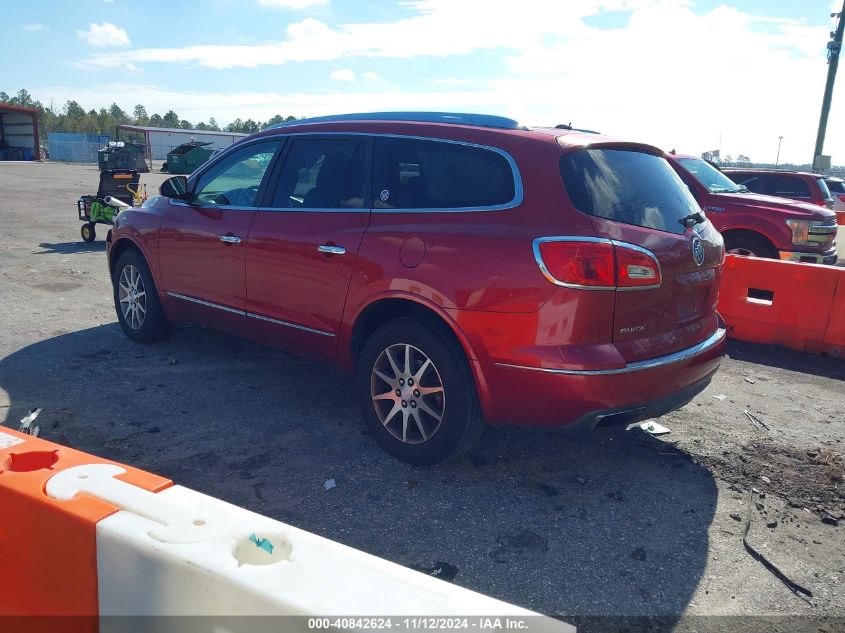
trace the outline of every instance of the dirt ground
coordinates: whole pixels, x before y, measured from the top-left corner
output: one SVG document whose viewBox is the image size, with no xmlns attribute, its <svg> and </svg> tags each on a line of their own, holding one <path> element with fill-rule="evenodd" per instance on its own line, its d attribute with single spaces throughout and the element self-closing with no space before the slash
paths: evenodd
<svg viewBox="0 0 845 633">
<path fill-rule="evenodd" d="M 354 402 L 351 379 L 328 367 L 198 327 L 181 327 L 162 343 L 147 347 L 128 342 L 116 324 L 101 232 L 93 245 L 80 242 L 75 199 L 96 190 L 98 172 L 91 166 L 0 164 L 0 422 L 14 429 L 30 407 L 44 407 L 38 420 L 44 437 L 173 478 L 176 482 L 383 557 L 531 609 L 581 623 L 584 630 L 657 630 L 656 626 L 739 629 L 738 622 L 772 630 L 786 622 L 813 622 L 812 630 L 835 631 L 845 626 L 845 543 L 845 492 L 843 481 L 845 361 L 732 342 L 714 383 L 685 408 L 658 420 L 672 431 L 659 439 L 638 431 L 609 430 L 574 437 L 547 430 L 490 428 L 470 455 L 433 469 L 416 469 L 385 455 L 367 435 Z M 749 544 L 787 577 L 812 592 L 812 598 L 795 594 L 743 546 L 744 523 L 750 513 Z M 152 194 L 165 176 L 156 173 L 142 176 Z M 601 617 L 641 617 L 631 626 Z M 338 486 L 326 491 L 323 483 L 332 477 Z M 734 621 L 711 616 L 746 616 Z"/>
</svg>

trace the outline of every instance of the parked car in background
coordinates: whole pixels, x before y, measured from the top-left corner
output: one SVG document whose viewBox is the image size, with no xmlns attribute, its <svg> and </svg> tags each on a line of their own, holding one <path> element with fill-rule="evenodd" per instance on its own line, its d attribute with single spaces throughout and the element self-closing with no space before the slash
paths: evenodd
<svg viewBox="0 0 845 633">
<path fill-rule="evenodd" d="M 833 202 L 833 210 L 840 213 L 845 211 L 845 180 L 837 177 L 826 177 L 825 182 L 831 194 Z"/>
<path fill-rule="evenodd" d="M 836 217 L 834 213 L 817 205 L 784 198 L 752 193 L 735 182 L 730 172 L 723 172 L 708 162 L 695 156 L 671 154 L 666 157 L 688 187 L 697 201 L 724 238 L 727 251 L 734 254 L 824 264 L 835 264 L 837 260 L 836 237 Z"/>
<path fill-rule="evenodd" d="M 744 186 L 752 192 L 767 195 L 788 198 L 833 209 L 834 202 L 823 175 L 813 173 L 758 169 L 726 168 L 722 171 L 736 183 Z"/>
<path fill-rule="evenodd" d="M 565 129 L 529 129 L 497 116 L 426 113 L 380 113 L 303 120 L 262 131 L 226 149 L 189 176 L 171 177 L 143 207 L 122 212 L 107 242 L 118 319 L 127 337 L 142 343 L 160 338 L 172 322 L 197 321 L 307 356 L 326 359 L 357 375 L 356 399 L 373 436 L 392 456 L 416 464 L 432 464 L 469 450 L 487 423 L 586 428 L 626 425 L 680 408 L 708 385 L 720 362 L 727 331 L 716 310 L 724 253 L 723 241 L 658 148 Z"/>
</svg>

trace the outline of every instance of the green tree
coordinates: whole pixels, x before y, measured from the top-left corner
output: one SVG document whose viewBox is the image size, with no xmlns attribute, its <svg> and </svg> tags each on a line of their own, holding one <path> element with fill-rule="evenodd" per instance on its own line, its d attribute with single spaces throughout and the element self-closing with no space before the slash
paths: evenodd
<svg viewBox="0 0 845 633">
<path fill-rule="evenodd" d="M 0 103 L 7 103 L 11 100 L 8 94 L 2 91 L 0 91 Z"/>
<path fill-rule="evenodd" d="M 163 118 L 159 114 L 155 113 L 150 117 L 149 121 L 149 125 L 155 127 L 164 127 Z"/>
<path fill-rule="evenodd" d="M 134 117 L 134 123 L 137 125 L 147 125 L 149 122 L 149 117 L 146 110 L 145 106 L 139 104 L 134 107 L 133 113 Z"/>
<path fill-rule="evenodd" d="M 179 124 L 179 127 L 183 129 L 193 129 L 193 127 L 189 120 L 181 120 Z"/>
<path fill-rule="evenodd" d="M 244 133 L 251 134 L 258 132 L 261 128 L 261 124 L 255 121 L 250 118 L 243 122 L 241 131 Z"/>
<path fill-rule="evenodd" d="M 232 132 L 239 133 L 243 131 L 243 121 L 239 118 L 236 119 L 225 127 L 226 132 Z"/>
<path fill-rule="evenodd" d="M 172 128 L 178 128 L 180 119 L 176 113 L 172 110 L 168 110 L 164 116 L 162 117 L 163 127 Z"/>
<path fill-rule="evenodd" d="M 208 128 L 213 131 L 221 131 L 219 126 L 214 117 L 210 117 L 208 125 Z"/>
</svg>

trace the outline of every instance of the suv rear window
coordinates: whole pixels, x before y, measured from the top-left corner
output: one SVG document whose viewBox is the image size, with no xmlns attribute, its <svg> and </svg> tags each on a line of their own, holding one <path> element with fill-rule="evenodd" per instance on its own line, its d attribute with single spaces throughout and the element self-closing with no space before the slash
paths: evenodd
<svg viewBox="0 0 845 633">
<path fill-rule="evenodd" d="M 688 189 L 666 160 L 661 157 L 637 151 L 610 149 L 581 149 L 561 155 L 560 171 L 568 196 L 577 209 L 587 214 L 619 222 L 680 234 L 686 232 L 682 221 L 689 213 L 700 210 Z"/>
<path fill-rule="evenodd" d="M 829 191 L 833 194 L 845 194 L 845 182 L 838 180 L 825 180 L 825 182 L 828 187 Z"/>
<path fill-rule="evenodd" d="M 775 174 L 768 174 L 766 177 L 766 185 L 767 193 L 771 195 L 792 198 L 801 198 L 812 199 L 812 194 L 810 188 L 806 181 L 798 176 Z"/>
<path fill-rule="evenodd" d="M 515 186 L 513 170 L 504 156 L 492 150 L 450 142 L 430 140 L 378 137 L 375 141 L 375 150 L 373 172 L 373 196 L 374 208 L 387 209 L 448 209 L 497 207 L 513 202 L 515 198 Z"/>
</svg>

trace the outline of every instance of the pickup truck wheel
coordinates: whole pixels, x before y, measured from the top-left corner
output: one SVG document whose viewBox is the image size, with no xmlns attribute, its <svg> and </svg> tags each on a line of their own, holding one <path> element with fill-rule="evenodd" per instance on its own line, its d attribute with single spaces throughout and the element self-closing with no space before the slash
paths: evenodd
<svg viewBox="0 0 845 633">
<path fill-rule="evenodd" d="M 134 341 L 145 343 L 159 340 L 168 334 L 169 325 L 159 300 L 155 284 L 144 258 L 135 250 L 128 250 L 119 256 L 112 279 L 114 294 L 114 301 L 119 323 L 127 337 Z"/>
<path fill-rule="evenodd" d="M 467 451 L 479 439 L 485 425 L 478 401 L 474 381 L 462 349 L 438 326 L 413 318 L 400 318 L 387 323 L 374 332 L 364 345 L 359 357 L 357 377 L 357 387 L 362 414 L 373 436 L 386 451 L 398 459 L 419 466 L 428 466 L 453 458 Z"/>
<path fill-rule="evenodd" d="M 744 256 L 774 259 L 778 259 L 778 253 L 773 247 L 762 239 L 742 236 L 744 237 L 729 238 L 726 242 L 725 247 L 727 252 L 731 254 Z"/>
</svg>

